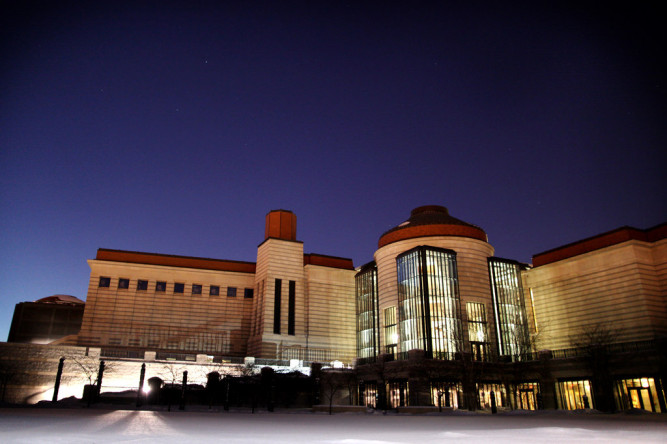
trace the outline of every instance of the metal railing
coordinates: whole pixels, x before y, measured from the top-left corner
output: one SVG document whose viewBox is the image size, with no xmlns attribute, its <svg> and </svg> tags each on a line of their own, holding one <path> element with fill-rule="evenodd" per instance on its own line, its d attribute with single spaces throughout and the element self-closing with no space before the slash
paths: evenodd
<svg viewBox="0 0 667 444">
<path fill-rule="evenodd" d="M 577 357 L 588 356 L 596 350 L 600 350 L 610 354 L 615 354 L 637 352 L 652 351 L 657 350 L 660 348 L 656 340 L 647 340 L 645 341 L 639 341 L 623 343 L 619 343 L 604 345 L 571 348 L 555 350 L 551 350 L 552 359 L 565 359 Z"/>
<path fill-rule="evenodd" d="M 144 359 L 145 352 L 142 350 L 130 350 L 116 349 L 102 348 L 100 352 L 100 357 L 114 358 L 137 359 Z"/>
</svg>

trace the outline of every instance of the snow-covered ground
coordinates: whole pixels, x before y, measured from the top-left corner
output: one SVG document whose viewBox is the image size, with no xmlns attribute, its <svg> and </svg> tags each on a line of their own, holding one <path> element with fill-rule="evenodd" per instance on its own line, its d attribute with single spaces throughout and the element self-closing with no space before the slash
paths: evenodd
<svg viewBox="0 0 667 444">
<path fill-rule="evenodd" d="M 468 443 L 528 442 L 567 443 L 580 442 L 619 443 L 667 443 L 667 416 L 656 414 L 606 414 L 559 412 L 518 413 L 493 415 L 483 414 L 436 414 L 425 416 L 386 414 L 339 414 L 331 416 L 323 414 L 284 412 L 250 414 L 243 412 L 139 411 L 90 409 L 0 408 L 0 443 L 105 443 L 116 442 L 178 444 L 209 442 L 240 443 L 283 443 L 374 444 L 463 442 Z"/>
</svg>

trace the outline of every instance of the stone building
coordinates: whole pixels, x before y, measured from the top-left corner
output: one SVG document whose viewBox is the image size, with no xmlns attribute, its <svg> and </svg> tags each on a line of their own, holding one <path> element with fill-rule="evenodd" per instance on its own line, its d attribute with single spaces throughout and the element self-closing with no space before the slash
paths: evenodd
<svg viewBox="0 0 667 444">
<path fill-rule="evenodd" d="M 53 343 L 54 341 L 65 342 L 68 336 L 75 335 L 80 331 L 85 302 L 71 295 L 52 295 L 33 302 L 23 302 L 16 305 L 8 337 L 8 342 L 43 344 Z"/>
<path fill-rule="evenodd" d="M 532 266 L 496 257 L 483 229 L 450 216 L 444 207 L 431 206 L 414 209 L 409 219 L 380 236 L 374 262 L 362 266 L 356 276 L 360 397 L 366 404 L 394 408 L 407 405 L 440 404 L 447 408 L 553 408 L 572 409 L 594 407 L 606 410 L 637 408 L 665 412 L 665 395 L 667 316 L 667 224 L 644 231 L 626 227 L 535 255 Z"/>
<path fill-rule="evenodd" d="M 78 345 L 129 350 L 151 350 L 166 353 L 236 357 L 252 356 L 258 358 L 288 360 L 292 359 L 329 362 L 335 360 L 352 363 L 355 356 L 354 309 L 354 267 L 350 259 L 314 254 L 304 254 L 303 243 L 296 238 L 296 217 L 291 211 L 277 210 L 266 214 L 265 240 L 259 245 L 256 263 L 102 249 L 98 250 L 96 258 L 88 261 L 91 273 L 84 317 L 77 341 Z"/>
<path fill-rule="evenodd" d="M 666 412 L 664 383 L 667 379 L 667 223 L 644 231 L 626 227 L 535 255 L 530 265 L 497 256 L 483 229 L 452 216 L 441 205 L 415 208 L 408 219 L 380 236 L 373 262 L 355 268 L 351 259 L 304 253 L 304 244 L 296 237 L 296 216 L 286 209 L 268 212 L 264 240 L 258 247 L 256 263 L 103 249 L 90 261 L 91 275 L 81 330 L 64 343 L 78 345 L 76 353 L 121 362 L 130 380 L 143 361 L 152 369 L 178 362 L 199 373 L 221 366 L 238 366 L 246 362 L 306 370 L 313 362 L 337 369 L 346 386 L 336 391 L 337 399 L 380 408 L 422 407 L 479 409 L 596 408 L 607 411 L 634 408 Z M 26 385 L 15 389 L 15 399 L 34 402 L 47 396 Z M 0 365 L 19 360 L 6 354 L 0 357 Z M 136 382 L 123 382 L 120 376 L 116 384 L 130 388 Z M 339 367 L 354 368 L 354 389 L 349 372 Z"/>
</svg>

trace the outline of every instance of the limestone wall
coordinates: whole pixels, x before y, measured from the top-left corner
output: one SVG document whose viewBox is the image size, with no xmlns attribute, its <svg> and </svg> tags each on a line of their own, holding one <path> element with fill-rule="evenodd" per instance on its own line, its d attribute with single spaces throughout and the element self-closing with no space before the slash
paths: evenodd
<svg viewBox="0 0 667 444">
<path fill-rule="evenodd" d="M 543 338 L 541 348 L 558 349 L 571 347 L 573 339 L 581 335 L 582 331 L 600 325 L 616 334 L 615 342 L 626 342 L 652 339 L 667 334 L 667 295 L 665 287 L 665 271 L 667 267 L 667 239 L 654 243 L 633 240 L 534 268 L 525 273 L 525 283 L 528 295 L 532 291 L 537 325 Z"/>
<path fill-rule="evenodd" d="M 91 273 L 85 311 L 79 338 L 79 345 L 161 348 L 213 354 L 245 356 L 247 339 L 249 334 L 252 299 L 244 297 L 246 287 L 253 290 L 255 283 L 254 274 L 130 263 L 90 260 Z M 100 277 L 109 277 L 109 287 L 100 287 Z M 139 279 L 147 281 L 147 287 L 144 291 L 137 288 Z M 119 279 L 129 279 L 129 287 L 119 288 Z M 175 283 L 183 283 L 183 293 L 175 293 Z M 157 282 L 166 282 L 166 288 L 158 291 Z M 201 286 L 201 293 L 193 292 L 193 285 Z M 211 290 L 211 286 L 217 286 L 219 290 L 215 295 Z"/>
</svg>

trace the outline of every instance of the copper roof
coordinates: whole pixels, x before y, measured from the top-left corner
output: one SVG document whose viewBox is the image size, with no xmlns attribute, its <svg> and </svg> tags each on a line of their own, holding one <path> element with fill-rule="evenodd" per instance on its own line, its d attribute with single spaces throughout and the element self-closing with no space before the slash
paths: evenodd
<svg viewBox="0 0 667 444">
<path fill-rule="evenodd" d="M 59 295 L 54 295 L 46 297 L 39 299 L 34 302 L 41 303 L 46 303 L 67 304 L 85 304 L 85 302 L 78 298 L 70 295 L 66 295 L 58 294 Z"/>
<path fill-rule="evenodd" d="M 378 246 L 380 247 L 401 240 L 420 237 L 433 236 L 457 236 L 473 238 L 487 242 L 487 234 L 479 227 L 456 218 L 450 215 L 446 207 L 433 205 L 416 208 L 412 210 L 410 218 L 406 221 L 384 233 L 379 240 Z"/>
<path fill-rule="evenodd" d="M 635 240 L 646 242 L 656 242 L 667 237 L 667 222 L 645 230 L 632 227 L 626 226 L 578 241 L 571 243 L 533 255 L 532 263 L 533 267 L 538 267 L 562 260 L 608 247 L 628 241 Z"/>
</svg>

